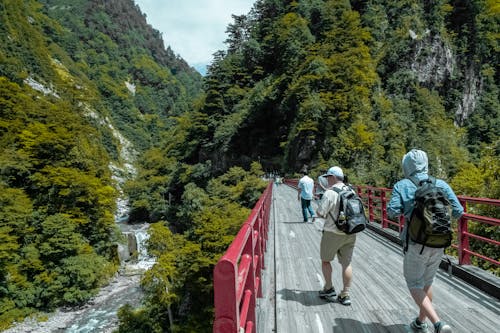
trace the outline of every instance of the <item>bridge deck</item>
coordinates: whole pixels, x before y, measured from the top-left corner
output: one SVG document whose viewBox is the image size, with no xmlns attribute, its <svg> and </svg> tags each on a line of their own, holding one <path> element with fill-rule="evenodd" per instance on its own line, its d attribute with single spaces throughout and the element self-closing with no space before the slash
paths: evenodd
<svg viewBox="0 0 500 333">
<path fill-rule="evenodd" d="M 321 333 L 333 332 L 337 333 L 368 332 L 412 332 L 408 325 L 417 313 L 417 309 L 406 287 L 402 273 L 402 254 L 399 246 L 371 231 L 366 231 L 358 235 L 353 261 L 354 278 L 351 292 L 352 306 L 344 306 L 339 303 L 329 303 L 317 297 L 317 291 L 324 286 L 319 255 L 319 246 L 321 233 L 317 224 L 302 222 L 300 206 L 295 190 L 285 185 L 274 187 L 273 200 L 274 206 L 271 214 L 268 246 L 262 284 L 264 297 L 258 300 L 257 312 L 258 322 L 257 332 L 300 333 L 316 332 Z M 500 332 L 500 300 L 488 295 L 443 271 L 439 271 L 434 283 L 435 306 L 441 318 L 450 324 L 456 332 Z M 333 264 L 333 282 L 337 291 L 342 288 L 340 266 L 336 259 Z"/>
</svg>

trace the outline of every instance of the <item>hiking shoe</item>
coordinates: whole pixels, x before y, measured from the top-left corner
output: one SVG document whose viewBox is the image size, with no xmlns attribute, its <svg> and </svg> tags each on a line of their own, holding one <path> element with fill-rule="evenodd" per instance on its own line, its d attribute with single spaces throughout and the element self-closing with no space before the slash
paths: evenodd
<svg viewBox="0 0 500 333">
<path fill-rule="evenodd" d="M 351 305 L 351 300 L 349 295 L 343 295 L 345 296 L 339 295 L 337 299 L 340 304 L 348 306 Z"/>
<path fill-rule="evenodd" d="M 337 294 L 334 288 L 333 287 L 327 290 L 322 289 L 324 290 L 319 291 L 319 297 L 323 299 L 326 299 L 335 297 Z"/>
<path fill-rule="evenodd" d="M 420 333 L 427 333 L 428 331 L 428 324 L 424 322 L 425 323 L 418 324 L 417 322 L 417 318 L 411 322 L 410 327 L 412 328 L 413 332 Z"/>
<path fill-rule="evenodd" d="M 436 333 L 452 333 L 452 331 L 451 327 L 447 324 L 441 321 L 438 322 L 434 324 L 435 332 Z"/>
</svg>

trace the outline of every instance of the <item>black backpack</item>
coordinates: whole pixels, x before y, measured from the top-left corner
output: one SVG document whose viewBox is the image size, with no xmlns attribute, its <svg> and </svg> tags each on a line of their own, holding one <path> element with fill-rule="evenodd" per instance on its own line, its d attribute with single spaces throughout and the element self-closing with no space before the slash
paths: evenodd
<svg viewBox="0 0 500 333">
<path fill-rule="evenodd" d="M 347 234 L 353 234 L 364 230 L 368 222 L 364 210 L 363 202 L 357 194 L 351 187 L 346 185 L 342 188 L 333 187 L 333 190 L 339 194 L 339 215 L 337 219 L 334 219 L 337 228 Z"/>
<path fill-rule="evenodd" d="M 436 186 L 436 178 L 428 176 L 428 179 L 420 181 L 413 177 L 408 178 L 418 187 L 415 193 L 415 202 L 413 211 L 410 218 L 406 238 L 406 244 L 408 244 L 408 238 L 419 244 L 422 244 L 422 251 L 425 246 L 436 248 L 441 248 L 448 247 L 451 243 L 452 237 L 451 214 L 452 209 L 450 202 L 442 189 Z"/>
</svg>

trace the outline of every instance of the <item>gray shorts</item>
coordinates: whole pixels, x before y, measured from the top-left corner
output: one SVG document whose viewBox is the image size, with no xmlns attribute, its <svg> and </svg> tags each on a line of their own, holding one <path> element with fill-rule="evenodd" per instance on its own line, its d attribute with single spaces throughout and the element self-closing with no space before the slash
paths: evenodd
<svg viewBox="0 0 500 333">
<path fill-rule="evenodd" d="M 422 289 L 425 287 L 432 285 L 435 276 L 443 255 L 444 253 L 444 248 L 436 248 L 424 247 L 422 254 L 420 254 L 423 245 L 410 242 L 408 249 L 404 256 L 404 262 L 403 269 L 407 287 L 410 289 Z"/>
<path fill-rule="evenodd" d="M 320 257 L 322 261 L 327 262 L 332 261 L 337 254 L 339 263 L 343 266 L 349 265 L 351 261 L 353 253 L 355 243 L 356 239 L 356 234 L 346 235 L 337 234 L 333 232 L 324 231 L 321 239 L 320 248 Z"/>
</svg>

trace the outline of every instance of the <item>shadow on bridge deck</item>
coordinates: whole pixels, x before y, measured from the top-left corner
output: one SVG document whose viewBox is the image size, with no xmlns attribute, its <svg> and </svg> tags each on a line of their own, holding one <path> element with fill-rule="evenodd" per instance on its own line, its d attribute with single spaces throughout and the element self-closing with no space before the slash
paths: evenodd
<svg viewBox="0 0 500 333">
<path fill-rule="evenodd" d="M 402 252 L 400 246 L 371 231 L 365 231 L 358 235 L 352 266 L 354 274 L 353 285 L 351 289 L 352 306 L 344 306 L 338 303 L 329 303 L 318 298 L 316 292 L 324 286 L 319 256 L 320 226 L 310 223 L 303 223 L 296 190 L 284 185 L 274 187 L 273 208 L 271 214 L 268 246 L 266 256 L 266 268 L 263 272 L 262 283 L 264 297 L 258 300 L 257 314 L 258 318 L 257 332 L 262 333 L 272 332 L 285 333 L 322 333 L 333 332 L 337 333 L 380 332 L 412 332 L 408 325 L 417 314 L 417 308 L 410 296 L 402 275 Z M 488 295 L 443 271 L 439 271 L 434 283 L 435 306 L 442 319 L 450 324 L 455 332 L 500 332 L 500 303 L 498 299 Z M 339 263 L 335 260 L 333 264 L 333 281 L 336 289 L 341 291 L 342 285 Z"/>
</svg>

